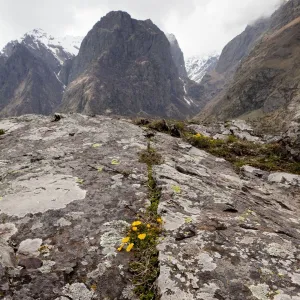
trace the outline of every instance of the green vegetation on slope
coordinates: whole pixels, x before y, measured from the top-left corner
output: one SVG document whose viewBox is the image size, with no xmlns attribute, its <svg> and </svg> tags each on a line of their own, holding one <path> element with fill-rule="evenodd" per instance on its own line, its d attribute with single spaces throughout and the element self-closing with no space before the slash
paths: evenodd
<svg viewBox="0 0 300 300">
<path fill-rule="evenodd" d="M 277 143 L 262 144 L 240 139 L 232 135 L 225 140 L 215 139 L 208 137 L 196 132 L 188 127 L 184 122 L 159 120 L 155 120 L 147 123 L 138 121 L 135 124 L 141 124 L 157 131 L 166 133 L 175 136 L 180 136 L 181 138 L 195 147 L 202 149 L 218 157 L 224 158 L 238 168 L 244 165 L 248 165 L 268 171 L 279 171 L 300 174 L 300 162 L 294 161 L 286 150 L 281 144 Z"/>
</svg>

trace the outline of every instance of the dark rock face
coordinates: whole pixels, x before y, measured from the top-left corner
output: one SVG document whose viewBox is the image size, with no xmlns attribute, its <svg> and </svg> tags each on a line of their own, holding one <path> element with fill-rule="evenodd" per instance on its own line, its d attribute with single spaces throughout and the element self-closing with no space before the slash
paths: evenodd
<svg viewBox="0 0 300 300">
<path fill-rule="evenodd" d="M 18 44 L 13 49 L 11 54 L 0 67 L 0 116 L 12 116 L 31 113 L 44 114 L 50 114 L 60 103 L 62 97 L 63 89 L 62 85 L 58 80 L 55 75 L 48 67 L 45 62 L 34 56 L 24 45 Z"/>
<path fill-rule="evenodd" d="M 175 36 L 176 35 L 170 34 L 166 34 L 166 36 L 168 39 L 170 43 L 171 50 L 171 54 L 174 62 L 177 68 L 179 76 L 184 79 L 187 78 L 187 71 L 185 66 L 185 62 L 183 53 Z"/>
<path fill-rule="evenodd" d="M 64 95 L 61 110 L 71 112 L 93 113 L 97 114 L 110 112 L 121 115 L 131 115 L 144 114 L 178 118 L 182 118 L 189 115 L 193 108 L 184 99 L 184 90 L 170 52 L 170 45 L 164 33 L 149 20 L 143 21 L 133 20 L 128 13 L 118 11 L 109 13 L 98 22 L 88 34 L 83 41 L 78 55 L 75 59 L 70 73 L 69 84 Z"/>
<path fill-rule="evenodd" d="M 63 91 L 68 81 L 68 77 L 74 55 L 61 46 L 62 42 L 53 38 L 40 29 L 36 29 L 31 32 L 27 33 L 18 41 L 12 41 L 5 46 L 0 54 L 0 71 L 1 75 L 0 90 L 0 116 L 13 116 L 27 113 L 48 114 L 52 113 L 58 106 L 61 103 Z"/>
<path fill-rule="evenodd" d="M 209 111 L 210 107 L 215 105 L 216 100 L 223 96 L 228 86 L 233 80 L 234 75 L 241 62 L 248 54 L 262 35 L 268 24 L 268 19 L 262 19 L 251 25 L 247 26 L 244 32 L 239 35 L 227 44 L 223 50 L 218 60 L 216 60 L 214 64 L 211 65 L 214 67 L 207 71 L 205 75 L 201 77 L 200 87 L 198 89 L 202 91 L 198 99 L 201 104 L 201 109 L 203 109 L 195 119 L 206 120 L 207 110 Z"/>
<path fill-rule="evenodd" d="M 267 28 L 268 24 L 268 19 L 263 19 L 256 22 L 252 25 L 247 26 L 247 27 L 241 34 L 236 37 L 226 45 L 221 54 L 219 60 L 215 69 L 218 73 L 224 73 L 230 70 L 234 70 L 242 59 L 249 54 L 255 44 L 262 34 Z"/>
<path fill-rule="evenodd" d="M 66 60 L 63 65 L 58 75 L 58 77 L 62 83 L 66 86 L 68 85 L 68 81 L 69 79 L 70 73 L 74 59 L 75 58 L 71 58 L 71 59 Z"/>
</svg>

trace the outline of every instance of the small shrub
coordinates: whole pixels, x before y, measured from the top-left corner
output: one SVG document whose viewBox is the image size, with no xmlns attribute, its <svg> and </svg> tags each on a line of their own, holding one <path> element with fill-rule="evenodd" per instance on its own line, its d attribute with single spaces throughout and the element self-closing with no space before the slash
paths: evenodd
<svg viewBox="0 0 300 300">
<path fill-rule="evenodd" d="M 148 147 L 148 149 L 144 150 L 139 153 L 139 161 L 148 165 L 158 165 L 163 163 L 163 160 L 161 154 L 158 153 L 154 148 Z"/>
<path fill-rule="evenodd" d="M 144 118 L 137 118 L 133 120 L 133 122 L 135 125 L 142 126 L 148 125 L 150 122 L 148 119 Z"/>
<path fill-rule="evenodd" d="M 4 133 L 6 132 L 2 129 L 0 129 L 0 135 L 6 134 Z"/>
<path fill-rule="evenodd" d="M 164 120 L 155 120 L 151 122 L 148 126 L 150 128 L 157 131 L 162 132 L 169 132 L 169 128 L 167 122 Z"/>
<path fill-rule="evenodd" d="M 186 126 L 184 122 L 180 121 L 175 121 L 173 124 L 177 129 L 181 131 L 186 130 Z"/>
<path fill-rule="evenodd" d="M 190 135 L 190 136 L 188 139 L 191 144 L 196 147 L 204 149 L 219 147 L 223 145 L 224 141 L 216 139 L 211 138 L 198 133 L 194 135 Z"/>
</svg>

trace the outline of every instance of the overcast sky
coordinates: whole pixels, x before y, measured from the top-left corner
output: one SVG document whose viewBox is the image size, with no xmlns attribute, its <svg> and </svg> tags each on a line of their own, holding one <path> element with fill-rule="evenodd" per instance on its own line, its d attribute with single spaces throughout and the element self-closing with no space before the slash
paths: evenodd
<svg viewBox="0 0 300 300">
<path fill-rule="evenodd" d="M 123 10 L 129 12 L 132 17 L 139 19 L 150 19 L 164 31 L 175 34 L 186 57 L 193 55 L 201 55 L 216 51 L 220 51 L 225 44 L 242 31 L 246 25 L 252 22 L 259 17 L 271 14 L 283 0 L 71 0 L 0 0 L 0 49 L 9 41 L 17 38 L 26 32 L 35 28 L 41 28 L 53 36 L 74 35 L 84 36 L 101 17 L 111 10 Z"/>
</svg>

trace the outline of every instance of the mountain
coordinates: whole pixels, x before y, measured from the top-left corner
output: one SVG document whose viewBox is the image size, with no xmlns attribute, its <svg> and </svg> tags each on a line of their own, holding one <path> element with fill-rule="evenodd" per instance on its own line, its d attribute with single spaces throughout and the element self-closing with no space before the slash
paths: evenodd
<svg viewBox="0 0 300 300">
<path fill-rule="evenodd" d="M 11 116 L 31 113 L 42 114 L 51 114 L 58 107 L 61 102 L 64 88 L 66 83 L 64 74 L 66 73 L 70 64 L 78 50 L 80 43 L 80 37 L 66 37 L 59 39 L 55 38 L 49 35 L 40 29 L 36 29 L 27 33 L 19 39 L 9 42 L 0 53 L 0 116 Z"/>
<path fill-rule="evenodd" d="M 176 38 L 174 34 L 166 34 L 166 36 L 168 39 L 170 43 L 171 47 L 171 54 L 174 62 L 176 66 L 180 77 L 183 78 L 187 78 L 187 71 L 185 65 L 184 56 L 182 51 Z"/>
<path fill-rule="evenodd" d="M 69 84 L 64 94 L 61 110 L 65 112 L 79 112 L 87 114 L 97 114 L 110 113 L 122 115 L 148 115 L 175 118 L 184 118 L 191 115 L 196 106 L 189 98 L 185 96 L 184 83 L 180 80 L 178 71 L 172 57 L 170 44 L 164 33 L 150 20 L 142 21 L 132 19 L 128 12 L 114 11 L 109 13 L 100 20 L 87 35 L 82 42 L 78 55 L 74 60 L 69 75 Z"/>
<path fill-rule="evenodd" d="M 52 70 L 57 74 L 60 70 L 63 64 L 68 60 L 73 58 L 78 53 L 82 37 L 72 37 L 68 36 L 60 38 L 55 38 L 47 33 L 41 29 L 35 29 L 29 32 L 28 32 L 18 39 L 10 42 L 4 47 L 2 51 L 2 55 L 9 57 L 11 54 L 13 49 L 16 44 L 22 44 L 35 56 L 40 58 L 44 60 L 50 68 Z"/>
<path fill-rule="evenodd" d="M 243 60 L 241 61 L 232 77 L 232 81 L 228 85 L 225 90 L 211 101 L 199 115 L 199 119 L 204 120 L 210 120 L 217 119 L 222 120 L 239 117 L 255 121 L 260 129 L 264 129 L 262 125 L 266 126 L 265 130 L 280 130 L 286 126 L 294 119 L 299 119 L 300 115 L 300 97 L 299 90 L 300 68 L 299 70 L 300 60 L 299 54 L 300 48 L 300 0 L 290 0 L 282 6 L 268 19 L 263 21 L 257 31 L 252 34 L 251 51 L 241 53 L 241 57 L 246 53 Z M 229 65 L 226 60 L 221 60 L 222 54 L 215 71 L 224 71 Z M 234 54 L 237 48 L 230 44 L 226 46 L 226 53 Z M 241 35 L 245 36 L 249 28 L 247 28 Z"/>
<path fill-rule="evenodd" d="M 206 73 L 212 70 L 216 67 L 219 57 L 219 55 L 215 54 L 211 54 L 213 55 L 199 56 L 194 56 L 187 58 L 185 65 L 186 66 L 187 76 L 192 80 L 198 83 L 200 83 Z"/>
<path fill-rule="evenodd" d="M 63 87 L 55 74 L 42 59 L 32 54 L 24 44 L 16 44 L 11 52 L 9 57 L 6 58 L 0 66 L 0 116 L 12 116 L 24 114 L 29 114 L 33 113 L 38 114 L 50 114 L 60 104 L 63 91 Z"/>
<path fill-rule="evenodd" d="M 232 40 L 224 47 L 218 60 L 213 59 L 212 64 L 202 78 L 200 82 L 200 86 L 196 88 L 201 92 L 198 92 L 199 97 L 198 99 L 201 104 L 201 113 L 193 119 L 197 120 L 203 120 L 203 112 L 207 109 L 202 107 L 209 106 L 214 102 L 216 98 L 223 94 L 227 87 L 232 80 L 237 68 L 243 59 L 243 58 L 247 56 L 265 30 L 267 21 L 266 19 L 261 19 L 246 27 L 246 28 L 243 32 Z M 191 67 L 187 67 L 187 71 L 191 71 Z"/>
</svg>

